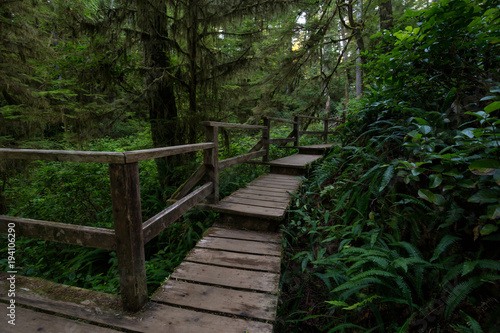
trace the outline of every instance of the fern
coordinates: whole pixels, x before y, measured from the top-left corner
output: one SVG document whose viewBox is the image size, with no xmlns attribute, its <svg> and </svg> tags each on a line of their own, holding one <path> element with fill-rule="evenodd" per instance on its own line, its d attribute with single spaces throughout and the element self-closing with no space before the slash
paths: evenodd
<svg viewBox="0 0 500 333">
<path fill-rule="evenodd" d="M 397 160 L 395 164 L 394 162 L 392 164 L 388 166 L 382 178 L 382 179 L 378 192 L 382 192 L 386 187 L 388 185 L 392 178 L 394 173 L 395 165 L 396 163 L 397 165 Z"/>
<path fill-rule="evenodd" d="M 500 262 L 494 260 L 482 259 L 478 259 L 480 260 L 468 261 L 464 262 L 463 267 L 462 276 L 464 276 L 472 272 L 478 265 L 480 268 L 493 270 L 500 271 Z"/>
<path fill-rule="evenodd" d="M 439 257 L 446 249 L 449 246 L 460 239 L 461 238 L 448 234 L 442 238 L 440 242 L 437 246 L 434 251 L 434 253 L 430 261 L 431 262 L 439 258 Z"/>
<path fill-rule="evenodd" d="M 471 291 L 482 285 L 484 282 L 489 281 L 500 279 L 500 275 L 495 275 L 487 274 L 489 275 L 476 276 L 472 277 L 466 281 L 459 284 L 453 288 L 447 301 L 445 310 L 444 314 L 446 319 L 450 319 L 449 318 L 457 306 L 469 295 Z"/>
<path fill-rule="evenodd" d="M 407 242 L 401 241 L 400 242 L 392 243 L 389 245 L 398 246 L 404 248 L 408 253 L 411 257 L 414 257 L 422 259 L 422 255 L 418 249 L 413 245 Z"/>
</svg>

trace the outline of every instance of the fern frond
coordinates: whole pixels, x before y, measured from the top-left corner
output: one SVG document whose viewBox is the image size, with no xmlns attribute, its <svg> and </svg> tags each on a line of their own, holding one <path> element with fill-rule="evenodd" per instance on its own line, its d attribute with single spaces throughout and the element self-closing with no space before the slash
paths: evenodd
<svg viewBox="0 0 500 333">
<path fill-rule="evenodd" d="M 473 290 L 482 285 L 484 282 L 496 280 L 500 279 L 500 275 L 495 275 L 487 274 L 489 275 L 476 276 L 472 277 L 466 281 L 459 284 L 453 288 L 448 299 L 446 303 L 445 313 L 445 318 L 448 319 L 451 315 L 455 309 Z"/>
<path fill-rule="evenodd" d="M 484 259 L 479 259 L 477 260 L 464 262 L 463 267 L 462 276 L 464 276 L 468 274 L 474 270 L 476 266 L 479 266 L 480 268 L 493 270 L 500 271 L 500 262 L 494 260 Z"/>
<path fill-rule="evenodd" d="M 347 329 L 355 329 L 361 331 L 359 332 L 363 332 L 367 330 L 363 327 L 350 323 L 344 323 L 339 325 L 338 325 L 329 330 L 328 333 L 336 332 L 340 331 L 344 332 Z"/>
<path fill-rule="evenodd" d="M 389 244 L 391 245 L 401 247 L 405 249 L 411 257 L 414 257 L 422 259 L 422 255 L 418 249 L 413 245 L 407 242 L 401 241 L 399 242 Z"/>
<path fill-rule="evenodd" d="M 449 246 L 462 238 L 454 236 L 452 235 L 448 234 L 444 236 L 436 247 L 434 251 L 432 258 L 428 261 L 432 262 L 438 258 L 448 247 Z"/>
</svg>

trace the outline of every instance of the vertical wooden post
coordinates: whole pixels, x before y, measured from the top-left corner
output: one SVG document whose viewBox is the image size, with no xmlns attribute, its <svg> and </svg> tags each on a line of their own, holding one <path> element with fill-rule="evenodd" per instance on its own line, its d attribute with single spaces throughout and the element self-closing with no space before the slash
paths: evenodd
<svg viewBox="0 0 500 333">
<path fill-rule="evenodd" d="M 208 198 L 209 202 L 213 204 L 218 204 L 219 200 L 219 157 L 218 130 L 218 126 L 206 126 L 206 136 L 207 142 L 213 142 L 215 145 L 215 147 L 210 149 L 206 149 L 204 153 L 204 163 L 207 169 L 207 174 L 210 180 L 213 184 L 213 192 Z"/>
<path fill-rule="evenodd" d="M 328 131 L 329 127 L 328 129 L 329 122 L 328 118 L 325 118 L 324 121 L 324 143 L 327 143 L 328 139 Z"/>
<path fill-rule="evenodd" d="M 295 121 L 293 132 L 294 130 L 294 135 L 295 139 L 294 146 L 297 147 L 299 146 L 299 140 L 300 122 L 300 118 L 299 116 L 295 116 L 294 119 L 294 123 Z"/>
<path fill-rule="evenodd" d="M 130 164 L 109 164 L 114 225 L 117 245 L 117 255 L 123 306 L 126 311 L 138 311 L 146 304 L 148 300 L 144 249 L 139 180 L 138 163 Z"/>
<path fill-rule="evenodd" d="M 263 120 L 263 124 L 266 128 L 267 129 L 263 129 L 262 136 L 262 141 L 264 145 L 264 149 L 266 153 L 263 157 L 262 160 L 264 162 L 268 162 L 269 160 L 269 156 L 270 146 L 269 142 L 270 138 L 270 130 L 271 122 L 268 117 L 264 117 Z"/>
</svg>

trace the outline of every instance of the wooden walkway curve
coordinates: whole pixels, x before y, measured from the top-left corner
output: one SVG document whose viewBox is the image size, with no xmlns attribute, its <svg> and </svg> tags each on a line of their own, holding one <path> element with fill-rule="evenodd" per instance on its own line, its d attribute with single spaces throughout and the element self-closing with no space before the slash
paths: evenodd
<svg viewBox="0 0 500 333">
<path fill-rule="evenodd" d="M 256 179 L 245 187 L 216 203 L 200 203 L 199 207 L 221 213 L 218 223 L 208 230 L 196 246 L 159 289 L 141 311 L 133 314 L 122 312 L 121 301 L 118 296 L 57 284 L 39 279 L 16 277 L 16 325 L 2 325 L 2 332 L 171 332 L 272 332 L 278 305 L 282 247 L 282 235 L 277 228 L 284 218 L 292 197 L 292 193 L 296 192 L 311 165 L 323 157 L 317 154 L 331 148 L 332 144 L 301 147 L 300 154 L 265 163 L 270 165 L 270 172 Z M 12 300 L 8 295 L 9 284 L 5 273 L 0 273 L 0 301 L 8 304 Z M 67 301 L 67 294 L 71 294 L 71 301 Z"/>
</svg>

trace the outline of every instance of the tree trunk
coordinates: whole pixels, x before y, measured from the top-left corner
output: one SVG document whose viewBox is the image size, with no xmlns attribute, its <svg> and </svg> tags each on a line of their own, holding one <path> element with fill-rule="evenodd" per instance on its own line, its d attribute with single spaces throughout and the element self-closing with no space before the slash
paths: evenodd
<svg viewBox="0 0 500 333">
<path fill-rule="evenodd" d="M 171 62 L 169 48 L 164 39 L 168 36 L 167 23 L 167 18 L 165 14 L 166 7 L 165 0 L 159 0 L 145 2 L 137 0 L 137 23 L 140 30 L 144 32 L 141 36 L 144 52 L 145 66 L 147 70 L 145 77 L 147 91 L 145 95 L 148 104 L 152 139 L 155 147 L 173 146 L 184 143 L 182 127 L 178 115 L 173 80 L 169 73 Z M 179 157 L 173 156 L 156 160 L 160 183 L 163 186 L 176 184 L 177 180 L 172 178 L 172 168 L 178 165 Z"/>
<path fill-rule="evenodd" d="M 384 30 L 391 29 L 393 26 L 393 17 L 392 4 L 391 0 L 384 0 L 380 5 L 379 16 L 380 14 L 380 30 Z"/>
</svg>

